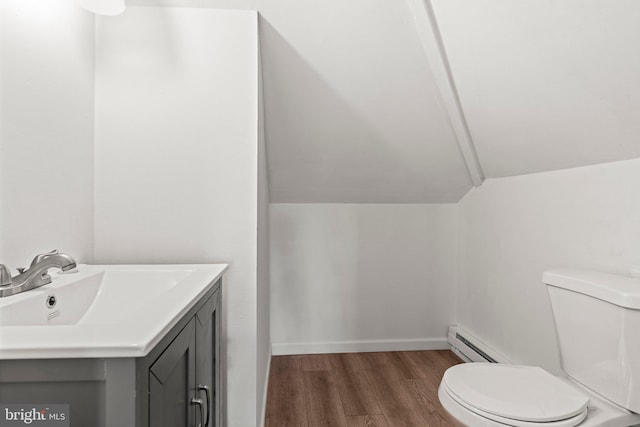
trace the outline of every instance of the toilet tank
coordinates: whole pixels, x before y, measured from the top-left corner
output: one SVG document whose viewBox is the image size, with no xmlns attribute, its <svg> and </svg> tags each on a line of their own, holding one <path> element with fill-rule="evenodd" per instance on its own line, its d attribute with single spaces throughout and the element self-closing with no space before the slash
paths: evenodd
<svg viewBox="0 0 640 427">
<path fill-rule="evenodd" d="M 562 368 L 569 377 L 587 387 L 599 395 L 617 404 L 634 412 L 640 413 L 640 279 L 604 273 L 589 271 L 556 269 L 544 272 L 543 276 L 551 301 L 560 351 Z"/>
</svg>

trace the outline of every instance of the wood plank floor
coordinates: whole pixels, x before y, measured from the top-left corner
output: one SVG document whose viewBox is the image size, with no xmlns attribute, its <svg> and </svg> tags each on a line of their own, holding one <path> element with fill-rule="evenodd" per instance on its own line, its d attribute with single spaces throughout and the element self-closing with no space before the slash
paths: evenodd
<svg viewBox="0 0 640 427">
<path fill-rule="evenodd" d="M 278 356 L 272 358 L 267 401 L 266 427 L 304 427 L 327 426 L 350 427 L 415 427 L 453 426 L 457 425 L 441 406 L 437 396 L 438 386 L 446 368 L 462 362 L 451 351 L 424 351 Z"/>
</svg>

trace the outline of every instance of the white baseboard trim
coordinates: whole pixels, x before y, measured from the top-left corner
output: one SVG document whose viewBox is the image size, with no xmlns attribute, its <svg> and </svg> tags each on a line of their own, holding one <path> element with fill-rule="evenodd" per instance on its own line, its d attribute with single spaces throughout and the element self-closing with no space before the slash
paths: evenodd
<svg viewBox="0 0 640 427">
<path fill-rule="evenodd" d="M 450 349 L 450 345 L 447 341 L 446 337 L 440 338 L 409 339 L 401 340 L 381 340 L 359 341 L 324 342 L 306 343 L 272 343 L 272 352 L 273 356 L 282 355 L 311 354 L 338 353 L 365 352 L 394 351 L 435 350 L 441 350 Z"/>
<path fill-rule="evenodd" d="M 273 346 L 274 345 L 270 344 L 268 353 L 269 357 L 266 372 L 266 376 L 264 384 L 263 397 L 262 403 L 261 418 L 261 422 L 259 425 L 262 427 L 264 427 L 266 423 L 266 416 L 268 387 L 269 383 L 271 362 L 272 357 L 273 353 Z"/>
</svg>

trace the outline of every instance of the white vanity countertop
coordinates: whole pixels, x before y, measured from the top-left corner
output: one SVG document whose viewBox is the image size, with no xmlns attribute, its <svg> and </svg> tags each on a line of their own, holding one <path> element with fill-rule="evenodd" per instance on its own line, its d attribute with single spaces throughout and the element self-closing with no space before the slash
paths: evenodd
<svg viewBox="0 0 640 427">
<path fill-rule="evenodd" d="M 85 358 L 124 358 L 145 356 L 214 285 L 227 268 L 227 264 L 185 264 L 181 265 L 78 265 L 78 272 L 70 274 L 52 273 L 53 283 L 10 297 L 0 298 L 0 359 Z M 52 309 L 46 306 L 52 295 L 57 302 Z"/>
</svg>

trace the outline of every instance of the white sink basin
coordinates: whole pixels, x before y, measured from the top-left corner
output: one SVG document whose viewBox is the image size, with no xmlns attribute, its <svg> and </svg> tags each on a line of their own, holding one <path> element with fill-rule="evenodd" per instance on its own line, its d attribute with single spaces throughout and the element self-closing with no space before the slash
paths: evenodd
<svg viewBox="0 0 640 427">
<path fill-rule="evenodd" d="M 52 273 L 53 283 L 16 295 L 0 299 L 0 359 L 65 357 L 143 357 L 213 285 L 226 269 L 227 265 L 156 265 L 114 266 L 80 265 L 77 273 L 65 274 Z"/>
</svg>

